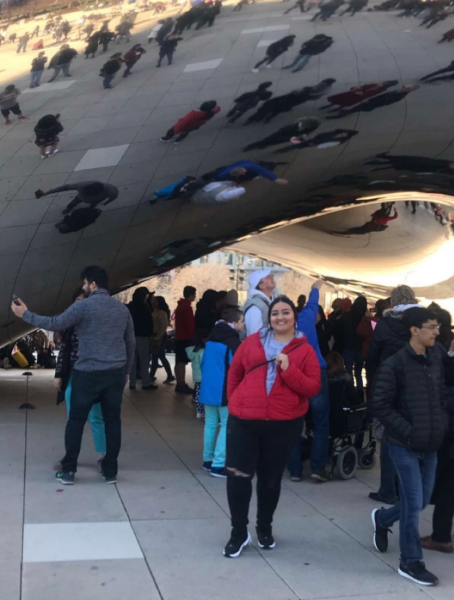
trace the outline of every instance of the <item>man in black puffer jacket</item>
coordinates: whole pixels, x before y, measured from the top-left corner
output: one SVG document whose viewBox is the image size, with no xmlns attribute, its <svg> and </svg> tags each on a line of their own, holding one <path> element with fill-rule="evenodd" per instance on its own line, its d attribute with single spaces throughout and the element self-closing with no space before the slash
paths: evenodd
<svg viewBox="0 0 454 600">
<path fill-rule="evenodd" d="M 383 361 L 392 356 L 410 341 L 410 330 L 404 325 L 402 318 L 406 310 L 418 306 L 414 291 L 407 285 L 401 285 L 392 290 L 391 297 L 391 309 L 384 311 L 383 317 L 378 323 L 373 333 L 366 360 L 367 389 L 369 400 L 372 395 L 375 377 Z M 369 496 L 372 500 L 391 505 L 397 501 L 396 479 L 393 465 L 388 450 L 386 440 L 380 440 L 380 487 L 378 492 L 371 492 Z M 376 433 L 381 428 L 377 426 Z"/>
<path fill-rule="evenodd" d="M 373 415 L 384 425 L 388 449 L 399 480 L 400 501 L 390 508 L 374 509 L 371 514 L 374 527 L 374 545 L 379 552 L 386 552 L 388 545 L 388 530 L 396 521 L 400 521 L 400 549 L 401 553 L 399 574 L 421 585 L 437 585 L 438 579 L 425 568 L 419 533 L 419 513 L 430 501 L 436 477 L 437 452 L 443 442 L 448 429 L 447 396 L 443 364 L 430 350 L 434 345 L 440 328 L 435 314 L 425 308 L 411 308 L 404 312 L 402 320 L 410 331 L 411 336 L 409 344 L 384 361 L 376 378 L 372 399 Z"/>
</svg>

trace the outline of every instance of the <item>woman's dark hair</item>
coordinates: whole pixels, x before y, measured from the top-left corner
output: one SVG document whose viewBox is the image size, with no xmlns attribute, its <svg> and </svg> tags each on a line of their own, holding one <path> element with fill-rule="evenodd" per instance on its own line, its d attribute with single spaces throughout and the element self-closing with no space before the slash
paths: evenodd
<svg viewBox="0 0 454 600">
<path fill-rule="evenodd" d="M 213 289 L 207 289 L 203 294 L 200 302 L 203 304 L 213 304 L 217 301 L 219 296 L 218 292 Z"/>
<path fill-rule="evenodd" d="M 268 317 L 269 323 L 271 323 L 271 314 L 276 304 L 280 303 L 284 303 L 288 305 L 289 305 L 293 312 L 295 320 L 295 326 L 296 324 L 298 319 L 298 315 L 295 304 L 294 305 L 293 301 L 286 296 L 285 295 L 281 295 L 274 299 L 271 303 L 269 308 Z M 270 329 L 272 329 L 270 324 Z"/>
<path fill-rule="evenodd" d="M 149 289 L 143 286 L 136 289 L 133 294 L 132 301 L 135 303 L 144 303 L 146 299 L 149 294 Z"/>
<path fill-rule="evenodd" d="M 158 304 L 158 308 L 166 313 L 169 321 L 170 321 L 170 317 L 171 315 L 169 307 L 166 302 L 165 298 L 161 296 L 155 296 L 155 298 Z"/>
<path fill-rule="evenodd" d="M 78 297 L 83 295 L 84 296 L 86 295 L 84 290 L 82 286 L 79 286 L 74 292 L 72 296 L 72 301 L 74 302 Z"/>
<path fill-rule="evenodd" d="M 327 376 L 331 377 L 336 374 L 345 370 L 345 365 L 344 360 L 341 354 L 337 352 L 333 351 L 327 355 L 325 359 L 327 366 Z"/>
<path fill-rule="evenodd" d="M 363 296 L 358 296 L 353 303 L 351 309 L 350 313 L 354 323 L 358 325 L 364 316 L 367 311 L 367 299 Z"/>
<path fill-rule="evenodd" d="M 11 85 L 6 86 L 5 91 L 11 92 L 15 90 L 16 89 L 14 84 L 9 84 Z"/>
<path fill-rule="evenodd" d="M 118 53 L 113 53 L 115 54 L 111 56 L 110 59 L 115 59 L 120 58 L 122 57 L 122 53 L 120 52 L 116 52 Z"/>
<path fill-rule="evenodd" d="M 43 129 L 50 129 L 56 126 L 57 124 L 57 120 L 60 115 L 55 115 L 49 114 L 40 118 L 35 127 L 36 130 L 36 128 Z"/>
<path fill-rule="evenodd" d="M 205 344 L 209 337 L 209 336 L 208 332 L 204 329 L 200 329 L 196 330 L 194 347 L 194 351 L 197 351 L 201 349 L 205 348 Z"/>
<path fill-rule="evenodd" d="M 447 349 L 449 349 L 454 336 L 452 329 L 452 318 L 450 313 L 446 310 L 440 308 L 434 312 L 436 316 L 438 322 L 440 326 L 440 331 L 437 340 Z"/>
<path fill-rule="evenodd" d="M 100 288 L 104 289 L 108 289 L 108 277 L 107 273 L 104 269 L 100 267 L 95 265 L 86 267 L 81 273 L 80 277 L 83 281 L 86 279 L 88 283 L 95 283 Z"/>
<path fill-rule="evenodd" d="M 390 308 L 390 303 L 386 300 L 382 299 L 378 299 L 375 304 L 376 316 L 380 318 L 382 318 L 383 314 L 384 311 Z"/>
<path fill-rule="evenodd" d="M 261 101 L 265 101 L 270 99 L 271 98 L 273 94 L 271 91 L 266 91 L 266 90 L 264 91 L 260 91 L 259 94 L 259 98 Z"/>
<path fill-rule="evenodd" d="M 293 43 L 296 36 L 297 35 L 288 35 L 280 40 L 281 45 L 285 45 Z"/>
<path fill-rule="evenodd" d="M 214 115 L 214 110 L 217 106 L 217 102 L 213 100 L 209 101 L 205 101 L 200 107 L 200 110 L 206 113 L 206 117 L 207 119 L 211 119 Z"/>
</svg>

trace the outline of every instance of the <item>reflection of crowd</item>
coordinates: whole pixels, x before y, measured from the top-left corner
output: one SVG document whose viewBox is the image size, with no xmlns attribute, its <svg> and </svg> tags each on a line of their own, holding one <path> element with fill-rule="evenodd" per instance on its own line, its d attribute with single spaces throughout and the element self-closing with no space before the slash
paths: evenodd
<svg viewBox="0 0 454 600">
<path fill-rule="evenodd" d="M 327 117 L 304 116 L 245 146 L 244 152 L 263 150 L 282 153 L 308 149 L 328 149 L 347 144 L 359 134 L 356 127 L 323 130 L 324 120 L 345 118 L 351 115 L 381 110 L 404 101 L 410 93 L 418 89 L 418 85 L 404 85 L 398 88 L 399 81 L 367 82 L 327 96 L 327 102 L 320 110 L 329 109 Z M 233 125 L 250 111 L 244 124 L 267 123 L 281 115 L 294 110 L 327 94 L 336 82 L 335 78 L 327 78 L 314 85 L 297 88 L 281 95 L 274 95 L 272 81 L 261 83 L 254 89 L 242 93 L 235 99 L 234 104 L 227 112 L 227 124 Z M 206 182 L 193 173 L 156 190 L 151 204 L 163 199 L 186 199 L 204 205 L 216 204 L 247 197 L 247 188 L 244 178 L 229 178 Z M 214 24 L 222 4 L 210 1 L 202 2 L 179 14 L 176 19 L 169 17 L 160 20 L 153 28 L 148 36 L 148 42 L 156 41 L 159 47 L 158 68 L 165 56 L 170 67 L 182 32 Z M 135 9 L 124 13 L 114 32 L 109 31 L 109 21 L 105 20 L 97 31 L 96 22 L 102 15 L 93 15 L 78 21 L 80 35 L 86 35 L 87 44 L 84 56 L 94 58 L 100 46 L 106 52 L 111 41 L 129 40 L 138 13 Z M 207 100 L 180 119 L 161 137 L 162 141 L 180 142 L 209 122 L 221 110 L 216 100 Z M 296 72 L 308 66 L 312 57 L 321 57 L 335 45 L 335 38 L 318 32 L 313 38 L 299 41 L 300 47 L 295 57 L 281 67 Z M 105 89 L 111 89 L 114 78 L 125 63 L 126 69 L 124 76 L 129 75 L 133 66 L 145 51 L 140 44 L 135 44 L 125 54 L 117 52 L 105 63 L 100 72 Z M 320 3 L 313 20 L 326 20 L 336 14 L 353 16 L 367 7 L 367 0 L 330 0 Z M 268 45 L 264 57 L 253 67 L 255 72 L 263 65 L 269 68 L 297 42 L 297 35 L 288 35 Z M 68 230 L 77 230 L 94 222 L 101 214 L 99 207 L 90 205 L 73 210 L 68 218 L 80 217 L 80 222 L 71 224 Z M 388 2 L 375 8 L 382 10 L 400 9 L 417 15 L 422 3 L 405 0 L 401 2 Z M 61 63 L 61 55 L 76 51 L 63 46 L 48 64 L 56 70 L 52 82 L 60 71 L 69 77 L 69 61 Z M 45 31 L 60 32 L 67 37 L 70 29 L 62 18 L 52 18 L 46 23 Z M 424 24 L 429 25 L 445 11 L 444 5 L 437 3 L 437 7 L 425 5 Z M 452 78 L 452 65 L 421 78 L 429 83 Z M 273 165 L 270 170 L 277 180 L 285 180 L 273 172 L 279 164 L 270 157 L 251 157 L 248 162 L 263 168 L 264 163 Z M 165 11 L 165 3 L 157 2 L 151 5 L 147 3 L 141 7 L 159 14 Z M 285 12 L 298 9 L 302 12 L 313 9 L 313 5 L 301 0 Z M 47 57 L 42 56 L 42 71 L 32 73 L 32 78 L 37 86 Z M 50 153 L 45 149 L 40 150 L 44 159 L 59 150 L 52 147 Z M 264 178 L 261 173 L 247 179 Z M 234 7 L 238 11 L 249 2 Z M 39 36 L 39 26 L 31 34 Z M 318 128 L 317 135 L 310 136 Z"/>
</svg>

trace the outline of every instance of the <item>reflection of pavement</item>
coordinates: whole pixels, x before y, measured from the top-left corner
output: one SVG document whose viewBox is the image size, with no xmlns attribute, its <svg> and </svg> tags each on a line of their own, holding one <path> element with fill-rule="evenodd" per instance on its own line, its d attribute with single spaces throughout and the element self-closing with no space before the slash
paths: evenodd
<svg viewBox="0 0 454 600">
<path fill-rule="evenodd" d="M 45 71 L 42 87 L 20 96 L 21 108 L 31 121 L 6 127 L 0 124 L 0 256 L 9 256 L 7 280 L 0 295 L 4 307 L 14 286 L 19 293 L 23 287 L 37 300 L 36 310 L 43 311 L 58 298 L 60 287 L 44 300 L 39 274 L 54 270 L 57 279 L 68 274 L 64 294 L 75 284 L 75 276 L 91 256 L 96 256 L 111 269 L 113 285 L 123 285 L 148 273 L 150 258 L 175 239 L 209 237 L 214 241 L 248 234 L 259 220 L 263 226 L 283 220 L 283 213 L 293 218 L 316 211 L 318 206 L 305 200 L 305 191 L 319 186 L 332 177 L 357 173 L 367 159 L 392 148 L 392 154 L 439 156 L 454 159 L 451 138 L 452 102 L 445 86 L 422 85 L 400 102 L 366 114 L 356 114 L 335 122 L 337 126 L 360 133 L 346 143 L 319 151 L 311 149 L 289 152 L 290 163 L 277 167 L 276 174 L 290 182 L 284 189 L 259 179 L 247 183 L 245 196 L 234 205 L 202 207 L 179 201 L 149 205 L 153 192 L 187 175 L 198 176 L 243 158 L 256 161 L 276 159 L 277 146 L 243 153 L 241 149 L 304 116 L 317 116 L 324 120 L 316 132 L 322 134 L 332 129 L 317 108 L 327 103 L 324 97 L 277 116 L 269 128 L 260 124 L 242 125 L 244 118 L 225 128 L 225 117 L 235 98 L 265 81 L 271 81 L 274 95 L 283 95 L 299 87 L 316 85 L 325 78 L 337 78 L 330 95 L 348 90 L 354 85 L 394 79 L 407 85 L 451 62 L 449 45 L 437 45 L 437 29 L 402 33 L 407 24 L 392 13 L 364 13 L 318 24 L 282 15 L 287 6 L 279 2 L 263 2 L 244 7 L 240 13 L 226 5 L 213 27 L 184 33 L 171 67 L 155 68 L 158 52 L 156 44 L 145 45 L 147 51 L 126 80 L 117 75 L 113 90 L 103 90 L 99 71 L 106 58 L 101 52 L 92 60 L 79 57 L 73 62 L 71 82 L 61 79 L 48 85 L 49 71 Z M 67 201 L 63 196 L 34 199 L 34 190 L 87 179 L 106 181 L 119 187 L 119 196 L 90 227 L 62 236 L 55 226 Z M 215 98 L 223 111 L 179 144 L 160 144 L 159 137 L 189 110 Z M 59 154 L 42 162 L 31 139 L 36 121 L 47 112 L 60 112 L 64 128 Z M 281 69 L 285 61 L 293 59 L 301 43 L 321 31 L 336 40 L 329 52 L 313 58 L 298 75 Z M 0 76 L 3 83 L 12 79 L 25 92 L 32 52 L 16 57 L 13 45 L 0 50 L 0 55 L 13 66 Z M 297 35 L 295 46 L 261 73 L 251 74 L 251 67 L 266 54 L 264 43 L 288 34 Z M 139 25 L 130 43 L 144 42 L 154 21 L 149 21 L 145 28 Z M 113 43 L 108 54 L 131 47 Z M 382 180 L 394 180 L 392 172 L 379 173 Z M 80 54 L 86 43 L 76 42 Z M 56 46 L 46 50 L 51 57 Z M 8 320 L 1 315 L 0 325 Z"/>
</svg>

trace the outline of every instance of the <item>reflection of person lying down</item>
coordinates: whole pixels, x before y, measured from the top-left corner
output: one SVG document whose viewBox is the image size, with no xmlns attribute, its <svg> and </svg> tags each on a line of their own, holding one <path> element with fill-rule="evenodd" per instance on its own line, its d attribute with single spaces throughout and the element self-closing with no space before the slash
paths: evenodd
<svg viewBox="0 0 454 600">
<path fill-rule="evenodd" d="M 101 203 L 106 205 L 117 199 L 119 192 L 118 188 L 110 184 L 96 181 L 82 181 L 71 184 L 66 184 L 52 189 L 45 192 L 42 190 L 37 190 L 35 194 L 37 198 L 52 194 L 69 191 L 76 191 L 77 195 L 73 199 L 63 211 L 62 214 L 67 214 L 80 204 L 84 203 L 94 207 Z"/>
<path fill-rule="evenodd" d="M 244 195 L 246 191 L 244 187 L 238 185 L 230 181 L 216 181 L 208 184 L 196 192 L 194 194 L 191 198 L 191 202 L 200 205 L 215 205 L 219 203 L 223 203 L 235 200 Z"/>
</svg>

